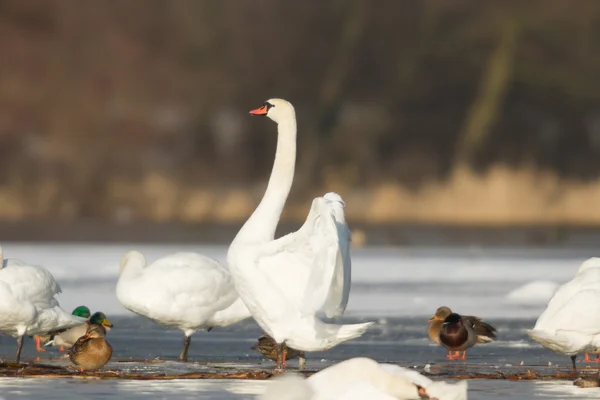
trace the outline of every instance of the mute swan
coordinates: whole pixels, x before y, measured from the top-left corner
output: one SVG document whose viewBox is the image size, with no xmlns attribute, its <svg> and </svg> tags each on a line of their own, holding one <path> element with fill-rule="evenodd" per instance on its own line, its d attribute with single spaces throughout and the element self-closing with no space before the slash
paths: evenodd
<svg viewBox="0 0 600 400">
<path fill-rule="evenodd" d="M 496 339 L 496 329 L 492 326 L 482 321 L 480 318 L 472 316 L 461 316 L 462 320 L 468 321 L 476 337 L 476 343 L 488 343 Z M 431 323 L 428 329 L 428 334 L 431 340 L 438 344 L 448 347 L 445 344 L 441 343 L 441 331 L 447 317 L 454 313 L 452 311 L 449 307 L 444 306 L 437 308 L 435 315 L 427 321 Z M 450 360 L 458 359 L 459 355 L 459 351 L 457 351 L 453 354 L 449 349 L 447 357 Z M 463 350 L 462 360 L 466 359 L 466 350 Z"/>
<path fill-rule="evenodd" d="M 260 400 L 347 400 L 358 399 L 381 400 L 406 400 L 426 398 L 441 400 L 467 400 L 467 392 L 468 384 L 465 380 L 455 384 L 439 381 L 433 381 L 415 371 L 389 364 L 380 364 L 370 358 L 353 358 L 331 366 L 305 379 L 295 375 L 285 375 L 280 378 L 276 378 L 268 385 Z"/>
<path fill-rule="evenodd" d="M 24 335 L 32 336 L 38 334 L 44 334 L 51 331 L 71 327 L 82 323 L 86 320 L 69 314 L 60 307 L 55 295 L 61 293 L 61 289 L 50 272 L 43 267 L 30 265 L 18 260 L 2 260 L 0 271 L 0 332 L 17 338 L 17 345 L 16 362 L 19 364 Z"/>
<path fill-rule="evenodd" d="M 325 323 L 315 315 L 322 310 L 328 318 L 341 316 L 347 305 L 350 287 L 349 231 L 345 223 L 343 210 L 344 204 L 340 196 L 332 192 L 314 199 L 306 221 L 298 231 L 274 240 L 275 230 L 293 181 L 296 155 L 296 123 L 294 107 L 287 101 L 280 99 L 271 99 L 249 114 L 267 116 L 278 124 L 278 139 L 274 165 L 264 197 L 254 212 L 236 236 L 228 251 L 228 262 L 238 293 L 261 328 L 279 344 L 277 368 L 283 368 L 283 344 L 300 351 L 320 351 L 329 349 L 345 341 L 361 336 L 373 322 L 351 325 L 340 325 Z"/>
<path fill-rule="evenodd" d="M 576 355 L 582 353 L 596 353 L 600 347 L 600 258 L 594 257 L 583 262 L 572 280 L 560 286 L 548 303 L 547 307 L 539 317 L 533 329 L 527 332 L 530 337 L 544 347 L 558 353 L 570 356 L 574 370 L 576 370 Z"/>
<path fill-rule="evenodd" d="M 121 259 L 119 277 L 116 289 L 117 298 L 124 307 L 135 313 L 146 317 L 162 325 L 180 329 L 184 332 L 183 350 L 179 357 L 179 361 L 187 361 L 189 347 L 192 334 L 201 329 L 211 330 L 215 326 L 228 326 L 249 317 L 249 311 L 239 298 L 230 274 L 219 262 L 209 257 L 194 253 L 177 253 L 163 257 L 148 266 L 143 254 L 137 251 L 130 251 Z"/>
</svg>

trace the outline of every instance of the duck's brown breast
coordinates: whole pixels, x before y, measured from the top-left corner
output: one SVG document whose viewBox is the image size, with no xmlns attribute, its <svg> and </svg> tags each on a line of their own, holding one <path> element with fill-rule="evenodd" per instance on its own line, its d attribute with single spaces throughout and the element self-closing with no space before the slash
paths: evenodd
<svg viewBox="0 0 600 400">
<path fill-rule="evenodd" d="M 429 325 L 428 332 L 429 338 L 434 342 L 438 344 L 440 344 L 439 334 L 443 321 L 439 320 L 435 320 Z"/>
<path fill-rule="evenodd" d="M 85 370 L 94 370 L 102 367 L 112 358 L 112 346 L 103 339 L 97 338 L 87 340 L 78 348 L 74 349 L 70 356 L 71 361 L 79 367 Z"/>
</svg>

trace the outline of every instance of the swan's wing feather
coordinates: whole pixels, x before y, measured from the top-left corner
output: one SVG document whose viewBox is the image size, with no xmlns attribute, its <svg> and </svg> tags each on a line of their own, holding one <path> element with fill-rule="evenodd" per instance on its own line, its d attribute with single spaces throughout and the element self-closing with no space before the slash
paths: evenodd
<svg viewBox="0 0 600 400">
<path fill-rule="evenodd" d="M 28 301 L 37 306 L 56 305 L 55 295 L 61 293 L 61 288 L 48 270 L 42 267 L 26 265 L 10 265 L 1 270 L 0 279 L 10 285 L 14 296 L 16 300 Z"/>
<path fill-rule="evenodd" d="M 258 268 L 272 281 L 273 285 L 281 289 L 289 300 L 304 314 L 315 313 L 323 309 L 328 317 L 336 314 L 339 303 L 327 302 L 334 278 L 336 268 L 343 270 L 343 264 L 339 263 L 341 258 L 340 242 L 333 209 L 330 202 L 320 196 L 314 200 L 306 221 L 298 231 L 262 245 L 258 251 Z M 338 299 L 343 297 L 343 290 L 337 289 L 342 295 L 337 295 Z"/>
<path fill-rule="evenodd" d="M 329 317 L 338 317 L 344 314 L 349 298 L 351 283 L 351 267 L 350 250 L 351 234 L 345 220 L 344 208 L 345 204 L 340 196 L 336 193 L 330 192 L 323 197 L 329 202 L 334 217 L 337 230 L 339 250 L 337 256 L 336 265 L 329 293 L 324 309 Z"/>
<path fill-rule="evenodd" d="M 567 282 L 560 286 L 550 300 L 546 308 L 542 313 L 536 322 L 534 329 L 544 329 L 548 324 L 552 325 L 556 314 L 561 311 L 566 303 L 570 302 L 573 297 L 583 290 L 590 287 L 598 287 L 598 283 L 600 283 L 600 269 L 594 268 L 577 273 L 571 281 Z"/>
<path fill-rule="evenodd" d="M 579 291 L 553 313 L 552 318 L 541 328 L 545 330 L 551 330 L 574 331 L 588 335 L 600 335 L 600 290 L 596 289 L 588 289 Z"/>
<path fill-rule="evenodd" d="M 189 315 L 199 316 L 209 314 L 225 308 L 232 304 L 237 298 L 232 278 L 228 271 L 214 259 L 195 253 L 177 253 L 160 258 L 144 268 L 142 272 L 134 281 L 129 283 L 126 295 L 126 307 L 135 312 L 154 318 L 163 320 L 178 319 L 182 316 Z"/>
</svg>

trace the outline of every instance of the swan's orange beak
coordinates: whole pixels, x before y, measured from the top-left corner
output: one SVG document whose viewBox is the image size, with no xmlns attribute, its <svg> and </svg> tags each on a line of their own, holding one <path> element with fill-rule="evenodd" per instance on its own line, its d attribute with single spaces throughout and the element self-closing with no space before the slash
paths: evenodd
<svg viewBox="0 0 600 400">
<path fill-rule="evenodd" d="M 252 110 L 248 113 L 251 115 L 266 115 L 268 111 L 267 104 L 261 106 L 261 107 L 254 110 Z"/>
</svg>

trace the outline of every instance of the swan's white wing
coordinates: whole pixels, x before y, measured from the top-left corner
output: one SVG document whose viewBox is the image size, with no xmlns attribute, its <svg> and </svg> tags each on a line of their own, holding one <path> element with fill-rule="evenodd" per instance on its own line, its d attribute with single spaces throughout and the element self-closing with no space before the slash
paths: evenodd
<svg viewBox="0 0 600 400">
<path fill-rule="evenodd" d="M 306 315 L 313 314 L 324 308 L 333 282 L 340 252 L 338 232 L 333 211 L 329 201 L 321 197 L 314 200 L 305 224 L 296 232 L 290 234 L 261 246 L 257 254 L 257 266 L 286 297 L 301 313 Z M 326 316 L 334 316 L 338 307 L 334 309 L 325 309 Z"/>
<path fill-rule="evenodd" d="M 542 328 L 536 325 L 537 329 L 550 330 L 572 331 L 586 335 L 600 335 L 600 289 L 589 289 L 579 291 L 557 309 L 554 312 L 551 319 L 547 320 Z"/>
<path fill-rule="evenodd" d="M 13 295 L 17 301 L 28 301 L 37 306 L 52 306 L 58 304 L 54 298 L 55 295 L 61 293 L 61 289 L 49 271 L 42 267 L 25 265 L 10 265 L 0 271 L 0 280 L 10 285 Z"/>
<path fill-rule="evenodd" d="M 142 270 L 139 276 L 127 282 L 119 282 L 119 299 L 124 306 L 132 311 L 150 318 L 169 326 L 193 328 L 206 323 L 213 314 L 230 306 L 238 297 L 234 287 L 233 281 L 228 271 L 214 259 L 194 253 L 178 253 L 160 258 Z"/>
<path fill-rule="evenodd" d="M 534 329 L 544 329 L 555 325 L 556 320 L 555 315 L 561 311 L 568 302 L 581 291 L 589 288 L 600 287 L 600 268 L 591 268 L 577 273 L 575 277 L 570 281 L 560 286 L 550 300 L 547 307 L 537 320 Z"/>
<path fill-rule="evenodd" d="M 351 283 L 351 267 L 350 250 L 351 234 L 345 220 L 344 208 L 345 204 L 340 196 L 336 193 L 330 192 L 323 197 L 328 201 L 333 213 L 337 230 L 339 247 L 333 279 L 329 293 L 324 309 L 329 317 L 338 317 L 344 314 L 349 298 Z"/>
</svg>

